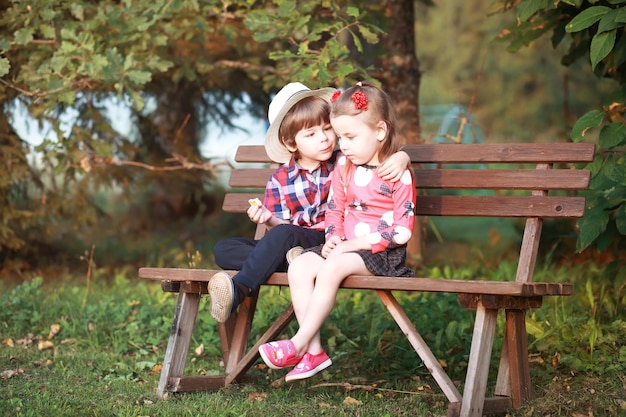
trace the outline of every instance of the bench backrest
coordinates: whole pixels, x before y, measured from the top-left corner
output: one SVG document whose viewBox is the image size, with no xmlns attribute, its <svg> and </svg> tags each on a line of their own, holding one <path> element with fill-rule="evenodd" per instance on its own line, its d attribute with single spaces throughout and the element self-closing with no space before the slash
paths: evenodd
<svg viewBox="0 0 626 417">
<path fill-rule="evenodd" d="M 402 148 L 409 154 L 414 165 L 415 181 L 419 193 L 416 205 L 416 215 L 421 216 L 466 216 L 527 218 L 520 253 L 516 282 L 531 282 L 537 253 L 543 218 L 578 218 L 584 215 L 585 199 L 576 195 L 576 191 L 588 188 L 591 174 L 589 170 L 575 169 L 575 165 L 593 161 L 596 146 L 586 143 L 557 143 L 543 144 L 518 143 L 514 144 L 416 144 L 406 145 Z M 268 179 L 277 166 L 267 156 L 263 146 L 240 146 L 235 157 L 236 162 L 265 163 L 272 165 L 261 168 L 239 168 L 232 171 L 229 184 L 234 189 L 246 189 L 245 192 L 233 192 L 226 195 L 223 205 L 224 212 L 245 212 L 249 206 L 248 199 L 256 197 L 263 200 L 263 191 Z M 256 238 L 260 238 L 264 232 L 264 226 L 257 229 Z"/>
</svg>

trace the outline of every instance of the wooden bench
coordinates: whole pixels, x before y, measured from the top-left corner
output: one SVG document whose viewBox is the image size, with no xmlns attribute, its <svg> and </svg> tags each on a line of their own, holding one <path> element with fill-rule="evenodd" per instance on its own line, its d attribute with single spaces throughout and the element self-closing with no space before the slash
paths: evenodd
<svg viewBox="0 0 626 417">
<path fill-rule="evenodd" d="M 584 215 L 585 200 L 574 191 L 589 188 L 590 171 L 574 168 L 573 164 L 593 161 L 595 149 L 593 144 L 554 143 L 548 144 L 420 144 L 404 146 L 415 166 L 416 185 L 420 193 L 417 199 L 416 212 L 418 216 L 512 217 L 525 219 L 525 227 L 522 239 L 516 276 L 505 282 L 482 281 L 479 277 L 472 280 L 435 279 L 427 277 L 404 278 L 352 276 L 343 281 L 342 288 L 375 290 L 449 401 L 448 416 L 473 416 L 501 412 L 520 405 L 531 396 L 531 386 L 525 320 L 526 310 L 539 307 L 544 296 L 564 296 L 572 294 L 572 285 L 567 283 L 533 282 L 533 272 L 537 258 L 542 225 L 545 218 L 578 218 Z M 218 389 L 244 379 L 244 375 L 257 359 L 259 345 L 277 338 L 294 316 L 291 304 L 251 347 L 250 334 L 257 298 L 247 298 L 236 314 L 219 327 L 225 374 L 218 376 L 183 376 L 201 295 L 206 294 L 207 283 L 217 271 L 209 270 L 143 267 L 138 270 L 141 278 L 160 281 L 163 291 L 179 293 L 157 392 L 159 396 L 174 392 Z M 393 295 L 393 291 L 443 292 L 458 294 L 461 305 L 476 312 L 467 372 L 462 395 L 441 366 L 418 331 L 419 323 L 414 324 Z M 256 193 L 230 193 L 224 198 L 223 209 L 228 212 L 245 212 L 250 197 L 262 197 L 262 190 L 274 167 L 233 169 L 229 183 L 233 188 L 258 189 Z M 486 388 L 499 309 L 505 312 L 506 329 L 493 397 L 486 398 Z M 236 155 L 237 162 L 270 162 L 262 146 L 241 146 Z M 288 286 L 286 273 L 275 273 L 264 285 Z M 256 229 L 256 238 L 263 236 L 265 227 L 261 226 Z M 226 271 L 233 276 L 237 271 Z"/>
</svg>

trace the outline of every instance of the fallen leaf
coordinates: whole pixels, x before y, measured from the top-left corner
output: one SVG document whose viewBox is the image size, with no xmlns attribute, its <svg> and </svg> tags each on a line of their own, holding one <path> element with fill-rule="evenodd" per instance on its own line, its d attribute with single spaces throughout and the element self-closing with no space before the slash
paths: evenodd
<svg viewBox="0 0 626 417">
<path fill-rule="evenodd" d="M 6 370 L 0 373 L 0 378 L 4 379 L 8 379 L 18 374 L 18 372 L 14 370 Z"/>
<path fill-rule="evenodd" d="M 54 343 L 50 341 L 45 341 L 43 340 L 38 343 L 38 350 L 42 351 L 45 350 L 50 349 L 54 347 Z"/>
<path fill-rule="evenodd" d="M 446 361 L 442 359 L 438 359 L 438 361 L 439 365 L 443 368 L 446 368 L 447 367 L 447 363 Z"/>
<path fill-rule="evenodd" d="M 52 324 L 50 327 L 50 331 L 48 337 L 48 339 L 52 339 L 55 335 L 59 333 L 60 329 L 60 324 Z"/>
<path fill-rule="evenodd" d="M 277 389 L 283 386 L 285 382 L 285 378 L 281 377 L 272 382 L 271 385 L 273 388 Z"/>
<path fill-rule="evenodd" d="M 24 345 L 33 343 L 36 339 L 35 335 L 32 333 L 28 333 L 26 337 L 22 339 L 17 340 L 16 343 L 19 345 Z"/>
<path fill-rule="evenodd" d="M 7 338 L 3 340 L 3 344 L 9 347 L 14 347 L 14 343 L 12 339 L 11 338 Z"/>
<path fill-rule="evenodd" d="M 343 404 L 349 406 L 355 406 L 362 405 L 362 402 L 349 396 L 344 399 Z"/>
<path fill-rule="evenodd" d="M 157 364 L 153 366 L 151 370 L 152 373 L 160 373 L 163 367 L 162 364 Z"/>
<path fill-rule="evenodd" d="M 262 401 L 266 399 L 267 398 L 267 394 L 265 393 L 260 393 L 256 392 L 258 393 L 251 393 L 249 396 L 249 400 L 252 401 Z"/>
<path fill-rule="evenodd" d="M 95 330 L 96 326 L 94 323 L 90 322 L 88 324 L 88 331 L 91 332 Z"/>
<path fill-rule="evenodd" d="M 69 339 L 65 339 L 60 342 L 60 344 L 64 345 L 69 344 L 69 345 L 78 343 L 77 342 L 77 340 L 73 338 Z"/>
<path fill-rule="evenodd" d="M 203 354 L 204 350 L 204 346 L 205 345 L 201 344 L 194 350 L 196 356 L 199 356 Z"/>
</svg>

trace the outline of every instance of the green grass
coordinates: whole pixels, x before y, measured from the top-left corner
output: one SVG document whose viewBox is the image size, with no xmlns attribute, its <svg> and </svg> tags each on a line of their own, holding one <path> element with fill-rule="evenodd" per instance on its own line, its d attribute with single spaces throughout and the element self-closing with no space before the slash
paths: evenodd
<svg viewBox="0 0 626 417">
<path fill-rule="evenodd" d="M 218 391 L 171 395 L 165 400 L 158 399 L 155 392 L 175 304 L 175 295 L 161 293 L 160 285 L 137 280 L 133 271 L 108 272 L 96 269 L 88 283 L 84 277 L 28 280 L 19 286 L 0 282 L 0 374 L 0 416 L 198 416 L 203 415 L 226 416 L 446 416 L 447 401 L 376 296 L 368 292 L 340 291 L 336 307 L 323 329 L 323 337 L 334 363 L 328 370 L 306 381 L 287 385 L 281 382 L 285 372 L 268 370 L 260 361 L 248 373 L 253 383 L 237 384 Z M 538 267 L 536 280 L 575 282 L 576 294 L 567 298 L 546 298 L 542 307 L 532 312 L 527 320 L 535 398 L 523 407 L 510 412 L 510 417 L 576 415 L 617 416 L 626 414 L 626 343 L 624 339 L 626 295 L 623 269 L 607 277 L 607 269 L 591 264 L 567 267 Z M 459 307 L 455 297 L 443 294 L 398 294 L 399 299 L 437 357 L 446 360 L 446 370 L 462 387 L 471 335 L 472 315 Z M 194 332 L 186 375 L 220 374 L 218 334 L 203 300 Z M 483 266 L 430 268 L 428 275 L 455 278 L 478 276 L 501 280 L 515 271 L 513 263 L 503 262 L 495 268 Z M 281 307 L 289 303 L 288 289 L 264 288 L 253 330 L 254 334 L 268 326 Z M 296 331 L 293 323 L 284 331 L 286 336 Z M 39 349 L 42 342 L 52 342 L 51 349 Z M 51 325 L 59 325 L 60 331 L 52 335 Z M 501 334 L 504 326 L 500 317 L 497 330 Z M 494 359 L 491 381 L 498 365 Z M 493 349 L 499 357 L 499 341 Z"/>
</svg>

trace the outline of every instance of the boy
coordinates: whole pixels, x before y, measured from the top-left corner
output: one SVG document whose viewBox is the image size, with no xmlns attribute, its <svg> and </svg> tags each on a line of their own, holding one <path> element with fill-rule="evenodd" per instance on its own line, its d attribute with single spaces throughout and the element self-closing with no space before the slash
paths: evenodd
<svg viewBox="0 0 626 417">
<path fill-rule="evenodd" d="M 273 174 L 267 184 L 262 205 L 251 204 L 247 212 L 253 222 L 267 225 L 268 231 L 262 239 L 231 238 L 218 241 L 214 248 L 215 262 L 223 269 L 241 270 L 232 279 L 224 272 L 216 273 L 207 286 L 211 301 L 210 311 L 214 319 L 221 323 L 225 322 L 245 297 L 256 293 L 264 281 L 274 272 L 287 270 L 288 264 L 286 254 L 292 248 L 299 246 L 307 248 L 324 243 L 325 215 L 326 203 L 330 189 L 330 176 L 338 153 L 335 149 L 336 137 L 329 120 L 330 107 L 329 100 L 336 90 L 332 88 L 312 90 L 300 83 L 290 83 L 281 89 L 270 103 L 268 114 L 270 125 L 265 137 L 265 149 L 271 159 L 282 164 Z M 399 152 L 378 169 L 387 178 L 397 180 L 409 162 L 407 153 Z"/>
</svg>

